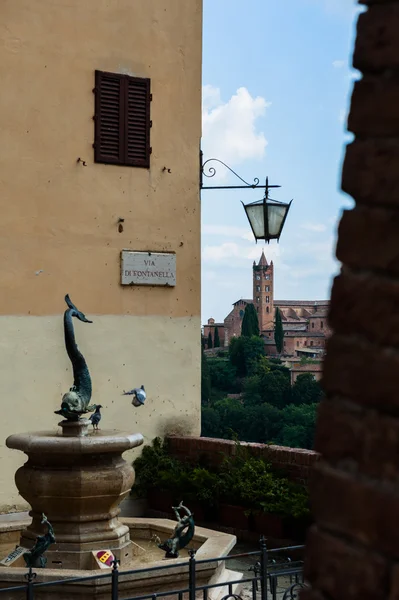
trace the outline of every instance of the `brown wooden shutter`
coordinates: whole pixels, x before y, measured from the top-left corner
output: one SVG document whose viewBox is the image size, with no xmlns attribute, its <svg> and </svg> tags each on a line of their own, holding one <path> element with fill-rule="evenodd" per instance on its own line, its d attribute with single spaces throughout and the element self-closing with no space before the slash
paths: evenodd
<svg viewBox="0 0 399 600">
<path fill-rule="evenodd" d="M 140 78 L 126 77 L 126 132 L 125 145 L 126 149 L 125 160 L 125 164 L 140 167 L 149 168 L 150 152 L 150 80 Z"/>
<path fill-rule="evenodd" d="M 95 162 L 149 168 L 151 151 L 150 144 L 150 79 L 138 78 L 125 75 L 96 71 L 95 76 L 95 139 L 94 143 L 95 153 Z"/>
</svg>

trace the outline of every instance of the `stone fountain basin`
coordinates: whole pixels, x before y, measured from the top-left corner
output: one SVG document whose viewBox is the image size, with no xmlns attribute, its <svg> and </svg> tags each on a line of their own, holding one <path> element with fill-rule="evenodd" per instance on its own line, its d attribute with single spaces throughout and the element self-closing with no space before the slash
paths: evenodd
<svg viewBox="0 0 399 600">
<path fill-rule="evenodd" d="M 162 554 L 153 543 L 154 550 L 145 555 L 134 556 L 131 563 L 120 569 L 119 584 L 119 599 L 186 588 L 188 584 L 188 565 L 177 566 L 182 563 L 187 563 L 188 557 L 187 549 L 180 552 L 180 558 L 165 560 Z M 110 578 L 106 578 L 35 589 L 35 599 L 58 600 L 65 600 L 77 597 L 100 600 L 109 600 L 111 588 Z M 202 560 L 226 556 L 236 544 L 236 536 L 203 528 L 197 526 L 195 534 L 189 547 L 197 550 L 195 559 Z M 228 593 L 227 583 L 242 579 L 242 574 L 227 569 L 224 560 L 196 565 L 196 586 L 219 583 L 225 585 L 209 590 L 209 600 L 218 600 Z M 148 548 L 148 543 L 155 535 L 163 540 L 170 536 L 177 522 L 168 519 L 134 518 L 121 518 L 122 523 L 129 528 L 131 540 L 139 545 L 143 540 L 143 546 Z M 31 518 L 25 518 L 18 521 L 0 523 L 0 547 L 3 557 L 14 548 L 20 537 L 21 533 L 31 522 Z M 37 574 L 36 582 L 47 582 L 65 580 L 76 577 L 93 576 L 103 574 L 105 570 L 95 569 L 91 570 L 47 569 L 34 569 Z M 0 567 L 0 589 L 24 584 L 27 568 L 12 567 Z M 166 564 L 175 567 L 165 570 L 135 573 L 124 575 L 125 571 L 165 566 Z M 13 595 L 4 596 L 4 600 L 16 600 L 22 597 L 19 591 Z M 236 584 L 233 588 L 233 594 L 239 591 Z"/>
</svg>

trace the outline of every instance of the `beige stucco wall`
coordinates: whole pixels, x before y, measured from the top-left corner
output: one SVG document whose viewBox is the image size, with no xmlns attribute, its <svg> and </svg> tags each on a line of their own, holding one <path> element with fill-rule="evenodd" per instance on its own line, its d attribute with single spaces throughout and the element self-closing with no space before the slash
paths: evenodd
<svg viewBox="0 0 399 600">
<path fill-rule="evenodd" d="M 201 0 L 40 0 L 2 0 L 0 7 L 0 128 L 2 140 L 0 147 L 0 289 L 0 386 L 3 417 L 0 423 L 0 444 L 10 432 L 56 427 L 55 408 L 73 380 L 63 346 L 62 317 L 65 292 L 94 321 L 93 325 L 76 324 L 78 341 L 88 361 L 94 388 L 93 402 L 99 400 L 104 407 L 104 426 L 140 430 L 148 441 L 173 424 L 189 433 L 199 433 L 200 381 L 200 215 L 198 183 L 198 154 L 201 131 Z M 151 166 L 149 170 L 93 163 L 94 69 L 120 72 L 151 78 L 152 103 Z M 120 252 L 123 248 L 134 250 L 173 251 L 177 256 L 177 284 L 175 288 L 120 287 Z M 22 458 L 0 446 L 0 511 L 17 502 L 12 474 Z M 121 389 L 145 383 L 149 400 L 142 409 L 133 410 L 129 400 L 120 396 Z M 124 218 L 124 233 L 118 233 L 118 218 Z M 88 166 L 77 162 L 79 156 Z"/>
</svg>

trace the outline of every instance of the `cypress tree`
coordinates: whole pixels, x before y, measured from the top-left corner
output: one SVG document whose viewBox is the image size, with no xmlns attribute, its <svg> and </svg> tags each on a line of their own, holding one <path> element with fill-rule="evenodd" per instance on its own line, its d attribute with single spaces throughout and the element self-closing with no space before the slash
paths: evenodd
<svg viewBox="0 0 399 600">
<path fill-rule="evenodd" d="M 208 404 L 211 392 L 211 384 L 209 366 L 205 354 L 202 348 L 201 355 L 201 403 L 206 405 Z"/>
<path fill-rule="evenodd" d="M 212 338 L 212 336 L 210 330 L 208 335 L 207 342 L 207 348 L 210 349 L 213 347 Z"/>
<path fill-rule="evenodd" d="M 218 327 L 215 327 L 214 336 L 214 346 L 215 348 L 220 347 L 220 341 L 219 336 Z"/>
<path fill-rule="evenodd" d="M 277 306 L 275 314 L 275 326 L 274 335 L 275 343 L 277 351 L 280 355 L 283 349 L 283 344 L 284 332 L 282 323 L 281 314 L 279 309 Z"/>
<path fill-rule="evenodd" d="M 254 305 L 252 303 L 246 305 L 243 320 L 242 322 L 241 335 L 245 337 L 259 336 L 259 327 L 258 316 Z"/>
</svg>

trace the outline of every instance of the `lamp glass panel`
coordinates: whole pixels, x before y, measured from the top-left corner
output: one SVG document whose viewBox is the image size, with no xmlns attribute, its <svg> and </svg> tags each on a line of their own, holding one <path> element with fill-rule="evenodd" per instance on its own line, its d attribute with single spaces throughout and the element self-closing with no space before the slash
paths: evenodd
<svg viewBox="0 0 399 600">
<path fill-rule="evenodd" d="M 284 218 L 288 209 L 288 205 L 282 205 L 268 204 L 267 208 L 268 212 L 268 216 L 269 234 L 272 237 L 276 237 L 280 234 Z"/>
<path fill-rule="evenodd" d="M 251 224 L 254 234 L 256 238 L 263 238 L 265 234 L 264 211 L 263 201 L 262 203 L 249 205 L 245 206 L 246 213 Z"/>
</svg>

